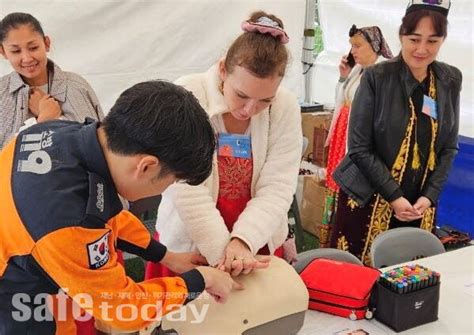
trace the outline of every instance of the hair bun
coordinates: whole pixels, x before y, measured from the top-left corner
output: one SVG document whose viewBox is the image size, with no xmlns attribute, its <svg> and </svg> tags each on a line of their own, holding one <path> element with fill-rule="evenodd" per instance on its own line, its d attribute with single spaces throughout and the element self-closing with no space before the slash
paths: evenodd
<svg viewBox="0 0 474 335">
<path fill-rule="evenodd" d="M 242 22 L 241 27 L 243 31 L 247 32 L 251 32 L 263 34 L 269 34 L 280 41 L 280 43 L 285 44 L 289 42 L 289 38 L 286 32 L 281 27 L 279 23 L 266 16 L 262 16 L 255 21 L 247 20 Z"/>
</svg>

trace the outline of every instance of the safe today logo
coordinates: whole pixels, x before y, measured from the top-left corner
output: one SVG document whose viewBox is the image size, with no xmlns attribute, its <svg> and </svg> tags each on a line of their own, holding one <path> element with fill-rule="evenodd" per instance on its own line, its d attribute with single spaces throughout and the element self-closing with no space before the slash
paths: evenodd
<svg viewBox="0 0 474 335">
<path fill-rule="evenodd" d="M 16 310 L 12 311 L 12 317 L 15 321 L 24 322 L 33 319 L 38 322 L 45 321 L 66 321 L 71 309 L 73 318 L 78 321 L 87 321 L 94 317 L 106 322 L 116 320 L 124 322 L 141 319 L 147 322 L 154 323 L 162 320 L 164 316 L 171 321 L 188 321 L 192 323 L 202 323 L 209 309 L 209 304 L 205 303 L 200 306 L 190 305 L 189 308 L 179 308 L 183 305 L 175 304 L 171 304 L 162 309 L 161 300 L 158 298 L 156 304 L 146 304 L 140 305 L 125 303 L 113 303 L 109 301 L 101 299 L 100 303 L 96 302 L 89 294 L 83 293 L 69 297 L 66 293 L 68 289 L 62 289 L 58 294 L 54 296 L 44 293 L 39 294 L 33 297 L 23 293 L 15 294 L 12 299 L 12 305 Z M 56 301 L 57 311 L 54 316 L 51 314 L 50 307 L 53 303 L 54 298 Z M 202 295 L 197 299 L 208 299 Z M 75 303 L 67 302 L 71 298 Z M 171 292 L 166 292 L 167 295 Z"/>
</svg>

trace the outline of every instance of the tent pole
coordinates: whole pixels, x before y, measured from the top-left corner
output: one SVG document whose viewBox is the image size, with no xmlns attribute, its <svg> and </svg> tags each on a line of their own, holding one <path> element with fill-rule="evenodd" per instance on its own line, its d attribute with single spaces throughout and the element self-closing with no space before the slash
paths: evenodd
<svg viewBox="0 0 474 335">
<path fill-rule="evenodd" d="M 315 32 L 314 28 L 315 16 L 315 0 L 306 0 L 306 6 L 305 25 L 303 46 L 302 59 L 303 74 L 305 78 L 304 85 L 305 89 L 304 102 L 308 104 L 312 104 L 313 102 L 312 78 L 314 57 L 313 59 L 314 42 L 314 38 Z"/>
</svg>

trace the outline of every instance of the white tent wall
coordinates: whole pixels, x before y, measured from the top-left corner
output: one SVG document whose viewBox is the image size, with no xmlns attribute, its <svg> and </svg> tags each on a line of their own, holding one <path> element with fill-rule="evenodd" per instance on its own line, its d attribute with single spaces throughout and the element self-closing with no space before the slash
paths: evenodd
<svg viewBox="0 0 474 335">
<path fill-rule="evenodd" d="M 398 30 L 409 0 L 318 0 L 323 34 L 325 51 L 320 54 L 317 59 L 313 79 L 313 86 L 315 91 L 313 96 L 316 101 L 324 103 L 334 103 L 335 90 L 334 89 L 339 76 L 338 66 L 341 56 L 350 50 L 348 31 L 353 23 L 359 27 L 377 25 L 381 28 L 384 35 L 394 54 L 398 54 L 400 50 L 400 44 L 398 34 Z M 448 36 L 440 52 L 438 59 L 459 68 L 463 74 L 463 88 L 461 94 L 461 111 L 460 134 L 474 138 L 473 72 L 474 65 L 473 50 L 473 0 L 453 0 L 448 18 L 449 23 L 448 30 Z"/>
<path fill-rule="evenodd" d="M 106 113 L 121 92 L 138 81 L 161 78 L 173 80 L 182 75 L 206 70 L 222 56 L 233 40 L 241 33 L 240 24 L 253 11 L 261 9 L 278 16 L 284 21 L 286 30 L 290 37 L 289 47 L 292 60 L 283 83 L 301 97 L 303 89 L 303 80 L 300 60 L 304 25 L 305 0 L 265 0 L 259 1 L 239 0 L 235 1 L 227 0 L 110 0 L 106 1 L 86 0 L 0 0 L 0 18 L 11 12 L 27 12 L 32 14 L 42 23 L 44 32 L 52 38 L 52 49 L 49 55 L 62 69 L 78 73 L 87 79 L 95 90 Z M 7 61 L 3 60 L 0 63 L 0 77 L 12 71 Z"/>
</svg>

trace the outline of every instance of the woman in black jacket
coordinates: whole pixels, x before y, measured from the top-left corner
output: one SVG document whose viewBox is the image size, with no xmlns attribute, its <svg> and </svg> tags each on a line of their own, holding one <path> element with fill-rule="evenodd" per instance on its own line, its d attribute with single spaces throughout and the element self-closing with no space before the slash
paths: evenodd
<svg viewBox="0 0 474 335">
<path fill-rule="evenodd" d="M 434 226 L 435 208 L 442 186 L 446 179 L 456 153 L 459 122 L 459 100 L 462 76 L 457 68 L 435 60 L 438 53 L 447 35 L 447 16 L 450 5 L 450 0 L 429 1 L 425 0 L 411 0 L 399 31 L 402 51 L 398 57 L 367 69 L 361 80 L 359 89 L 353 102 L 349 125 L 348 152 L 336 171 L 334 176 L 341 188 L 331 246 L 351 252 L 368 265 L 371 243 L 378 234 L 391 228 L 408 226 L 417 227 L 431 231 Z"/>
</svg>

